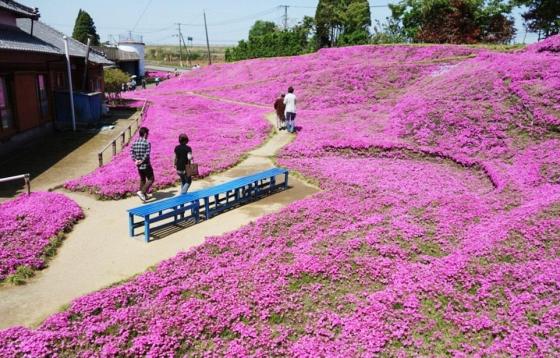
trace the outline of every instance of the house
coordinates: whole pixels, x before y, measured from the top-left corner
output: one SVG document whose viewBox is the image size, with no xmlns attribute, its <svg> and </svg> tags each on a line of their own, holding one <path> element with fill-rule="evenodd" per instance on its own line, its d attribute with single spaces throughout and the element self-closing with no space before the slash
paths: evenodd
<svg viewBox="0 0 560 358">
<path fill-rule="evenodd" d="M 52 129 L 54 120 L 62 111 L 70 112 L 68 106 L 55 105 L 55 95 L 57 91 L 69 91 L 63 34 L 39 20 L 40 15 L 38 9 L 33 9 L 12 0 L 0 0 L 0 155 L 12 150 L 33 137 L 47 133 Z M 86 45 L 68 37 L 73 87 L 75 90 L 87 92 L 96 91 L 103 92 L 103 66 L 114 64 L 100 54 L 93 51 L 89 53 L 86 76 L 85 69 Z"/>
</svg>

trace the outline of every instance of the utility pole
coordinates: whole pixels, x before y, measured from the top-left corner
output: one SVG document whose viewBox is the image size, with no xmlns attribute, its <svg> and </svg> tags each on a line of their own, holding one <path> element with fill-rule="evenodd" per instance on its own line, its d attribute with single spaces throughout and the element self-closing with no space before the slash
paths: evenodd
<svg viewBox="0 0 560 358">
<path fill-rule="evenodd" d="M 178 31 L 179 47 L 179 53 L 180 67 L 183 67 L 182 58 L 182 40 L 181 25 L 180 23 L 176 23 L 178 27 Z"/>
<path fill-rule="evenodd" d="M 287 30 L 288 28 L 288 5 L 280 5 L 281 8 L 284 8 L 283 23 L 284 30 Z"/>
<path fill-rule="evenodd" d="M 187 59 L 187 65 L 190 67 L 192 67 L 191 58 L 191 54 L 189 50 L 188 44 L 186 43 L 185 42 L 184 38 L 181 33 L 180 39 L 182 42 L 184 47 L 185 47 Z"/>
<path fill-rule="evenodd" d="M 88 71 L 88 65 L 90 49 L 92 37 L 89 33 L 88 35 L 85 60 L 84 67 L 84 71 L 82 83 L 82 88 L 84 92 L 87 92 L 88 88 L 87 89 Z"/>
<path fill-rule="evenodd" d="M 206 37 L 207 46 L 208 56 L 208 62 L 210 66 L 212 64 L 211 59 L 210 47 L 209 42 L 207 26 L 206 17 L 205 12 L 203 12 L 204 18 L 204 22 Z"/>
<path fill-rule="evenodd" d="M 75 132 L 76 130 L 76 123 L 74 103 L 73 94 L 72 78 L 71 65 L 71 61 L 69 53 L 68 44 L 68 40 L 67 36 L 63 36 L 63 39 L 65 47 L 65 52 L 67 67 L 68 78 L 69 92 L 70 106 L 72 122 L 73 131 Z"/>
</svg>

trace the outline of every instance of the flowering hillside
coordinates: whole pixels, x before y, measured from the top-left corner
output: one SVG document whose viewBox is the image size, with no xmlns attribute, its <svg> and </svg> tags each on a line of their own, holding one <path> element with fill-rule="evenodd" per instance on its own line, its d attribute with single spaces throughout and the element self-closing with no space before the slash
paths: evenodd
<svg viewBox="0 0 560 358">
<path fill-rule="evenodd" d="M 225 169 L 235 164 L 244 153 L 258 146 L 266 139 L 269 129 L 268 123 L 262 120 L 265 111 L 257 108 L 249 108 L 238 105 L 213 101 L 180 93 L 177 87 L 167 86 L 165 92 L 151 91 L 140 91 L 138 95 L 144 96 L 152 102 L 145 120 L 141 125 L 150 128 L 149 139 L 152 146 L 151 161 L 155 174 L 155 188 L 173 185 L 179 179 L 173 166 L 174 148 L 178 143 L 179 133 L 188 133 L 195 160 L 199 165 L 200 175 L 205 176 L 211 172 Z M 128 146 L 108 164 L 80 178 L 67 182 L 64 186 L 69 189 L 89 191 L 105 198 L 119 198 L 138 190 L 138 176 L 136 168 L 131 158 Z M 131 143 L 137 138 L 136 134 Z"/>
<path fill-rule="evenodd" d="M 0 281 L 17 272 L 19 267 L 26 267 L 34 270 L 44 268 L 46 258 L 45 255 L 52 254 L 46 252 L 60 232 L 70 229 L 77 220 L 83 218 L 83 213 L 81 209 L 75 202 L 60 194 L 41 192 L 36 192 L 29 195 L 21 195 L 17 198 L 0 204 Z"/>
<path fill-rule="evenodd" d="M 13 328 L 0 332 L 0 355 L 159 356 L 296 356 L 300 357 L 407 356 L 560 356 L 560 147 L 558 95 L 560 76 L 560 54 L 553 50 L 558 37 L 538 46 L 512 53 L 495 53 L 454 46 L 371 46 L 333 49 L 295 58 L 245 61 L 237 64 L 214 66 L 160 85 L 264 105 L 272 102 L 277 92 L 292 84 L 298 96 L 297 138 L 280 154 L 279 163 L 319 183 L 323 191 L 232 233 L 208 239 L 203 245 L 160 264 L 157 268 L 120 285 L 77 299 L 67 310 L 49 318 L 36 330 Z"/>
</svg>

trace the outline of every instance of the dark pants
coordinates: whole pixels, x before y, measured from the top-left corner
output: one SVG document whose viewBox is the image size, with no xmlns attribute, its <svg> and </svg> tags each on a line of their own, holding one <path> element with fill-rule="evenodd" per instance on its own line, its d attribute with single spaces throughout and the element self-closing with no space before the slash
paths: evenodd
<svg viewBox="0 0 560 358">
<path fill-rule="evenodd" d="M 180 192 L 181 194 L 185 194 L 188 190 L 192 182 L 192 177 L 188 176 L 187 176 L 185 171 L 177 171 L 177 173 L 179 176 L 181 180 L 181 190 Z"/>
<path fill-rule="evenodd" d="M 154 181 L 154 174 L 153 169 L 150 165 L 145 169 L 138 169 L 138 170 L 140 177 L 140 191 L 145 195 L 147 194 Z"/>
<path fill-rule="evenodd" d="M 291 112 L 287 112 L 286 114 L 287 126 L 287 130 L 292 133 L 295 131 L 295 123 L 296 113 Z"/>
</svg>

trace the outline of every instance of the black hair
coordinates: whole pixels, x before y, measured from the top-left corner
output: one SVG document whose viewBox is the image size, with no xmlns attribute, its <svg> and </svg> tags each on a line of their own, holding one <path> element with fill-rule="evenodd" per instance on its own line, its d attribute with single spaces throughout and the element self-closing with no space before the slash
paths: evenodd
<svg viewBox="0 0 560 358">
<path fill-rule="evenodd" d="M 291 85 L 288 89 L 288 93 L 293 93 L 294 91 L 294 89 Z"/>
<path fill-rule="evenodd" d="M 141 127 L 139 130 L 139 133 L 140 137 L 144 138 L 145 136 L 149 134 L 149 129 L 145 127 Z"/>
<path fill-rule="evenodd" d="M 183 133 L 179 135 L 179 143 L 182 144 L 187 144 L 189 141 L 189 139 L 187 135 Z"/>
</svg>

